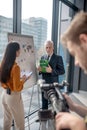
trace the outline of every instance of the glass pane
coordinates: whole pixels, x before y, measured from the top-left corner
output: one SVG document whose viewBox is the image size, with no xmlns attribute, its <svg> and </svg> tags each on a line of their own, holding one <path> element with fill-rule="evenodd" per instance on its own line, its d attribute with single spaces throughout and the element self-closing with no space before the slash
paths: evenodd
<svg viewBox="0 0 87 130">
<path fill-rule="evenodd" d="M 13 30 L 13 17 L 12 19 L 13 15 L 12 16 L 13 12 L 13 0 L 9 0 L 5 1 L 7 0 L 2 0 L 0 3 L 0 63 L 6 46 L 8 42 L 7 35 L 8 32 L 12 32 Z"/>
<path fill-rule="evenodd" d="M 67 0 L 69 1 L 73 4 L 80 9 L 83 9 L 84 5 L 84 0 Z"/>
<path fill-rule="evenodd" d="M 60 9 L 59 7 L 60 12 L 59 10 L 60 14 L 59 16 L 60 16 L 59 20 L 60 26 L 59 24 L 59 29 L 58 33 L 59 31 L 58 40 L 58 47 L 57 51 L 58 49 L 58 54 L 60 54 L 63 58 L 64 66 L 66 71 L 65 75 L 61 76 L 60 76 L 59 80 L 60 78 L 60 82 L 64 79 L 68 80 L 67 79 L 67 72 L 69 68 L 69 55 L 66 49 L 66 48 L 63 47 L 61 43 L 60 38 L 61 34 L 66 30 L 69 25 L 71 21 L 73 16 L 74 16 L 75 12 L 70 8 L 61 2 L 60 3 Z"/>
<path fill-rule="evenodd" d="M 67 0 L 74 4 L 75 0 Z"/>
<path fill-rule="evenodd" d="M 4 0 L 1 0 L 0 3 L 0 64 L 5 50 L 5 48 L 8 42 L 7 34 L 8 32 L 12 32 L 13 28 L 13 22 L 12 24 L 13 19 L 12 21 L 13 17 L 12 19 L 13 15 L 12 17 L 13 11 L 13 0 L 6 0 L 8 1 Z M 0 97 L 0 130 L 2 129 L 3 125 L 3 110 L 1 106 L 2 99 Z M 2 88 L 0 84 L 0 96 L 2 92 Z"/>
<path fill-rule="evenodd" d="M 39 0 L 22 0 L 22 34 L 28 35 L 32 35 L 34 38 L 34 45 L 36 52 L 36 59 L 37 63 L 38 63 L 41 56 L 44 52 L 44 49 L 43 44 L 45 40 L 50 39 L 51 39 L 51 30 L 52 14 L 52 1 L 54 0 L 41 0 L 43 1 Z"/>
</svg>

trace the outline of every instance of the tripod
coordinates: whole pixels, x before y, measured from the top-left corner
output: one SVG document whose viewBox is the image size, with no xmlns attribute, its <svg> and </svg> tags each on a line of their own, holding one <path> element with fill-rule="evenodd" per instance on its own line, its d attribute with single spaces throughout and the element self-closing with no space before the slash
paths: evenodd
<svg viewBox="0 0 87 130">
<path fill-rule="evenodd" d="M 60 90 L 60 88 L 66 86 L 64 85 L 69 86 L 69 84 L 65 81 L 64 80 L 61 84 L 57 83 L 50 84 L 46 84 L 42 81 L 40 81 L 39 84 L 40 88 L 46 92 L 47 96 L 47 97 L 51 102 L 52 107 L 53 109 L 51 110 L 45 110 L 39 111 L 38 116 L 39 114 L 40 124 L 40 129 L 38 130 L 55 130 L 55 126 L 54 123 L 55 125 L 54 121 L 55 123 L 54 119 L 54 115 L 55 115 L 59 112 L 69 112 L 69 107 L 65 99 Z M 48 127 L 47 129 L 47 125 L 48 123 Z M 51 111 L 53 110 L 53 112 Z"/>
<path fill-rule="evenodd" d="M 40 121 L 40 126 L 39 130 L 55 130 L 55 128 L 54 123 L 55 125 L 54 120 L 54 116 L 52 112 L 52 110 L 40 110 L 38 113 L 38 114 Z"/>
</svg>

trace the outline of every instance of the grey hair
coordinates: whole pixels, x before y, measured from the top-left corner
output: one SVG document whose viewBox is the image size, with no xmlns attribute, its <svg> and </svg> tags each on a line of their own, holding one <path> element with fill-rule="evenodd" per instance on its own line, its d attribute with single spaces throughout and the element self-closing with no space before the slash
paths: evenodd
<svg viewBox="0 0 87 130">
<path fill-rule="evenodd" d="M 50 45 L 54 46 L 54 42 L 50 40 L 46 40 L 44 44 L 46 47 L 46 44 L 52 44 Z"/>
</svg>

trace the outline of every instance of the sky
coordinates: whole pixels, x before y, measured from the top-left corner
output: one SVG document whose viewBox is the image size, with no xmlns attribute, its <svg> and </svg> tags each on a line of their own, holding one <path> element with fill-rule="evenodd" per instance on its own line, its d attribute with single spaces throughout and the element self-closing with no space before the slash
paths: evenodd
<svg viewBox="0 0 87 130">
<path fill-rule="evenodd" d="M 12 17 L 13 15 L 12 11 L 13 7 L 12 8 L 13 2 L 13 0 L 0 0 L 0 15 L 2 15 L 8 17 Z"/>
<path fill-rule="evenodd" d="M 39 17 L 37 16 L 42 16 L 47 19 L 51 16 L 52 8 L 52 0 L 23 0 L 22 3 L 22 9 L 23 17 L 27 17 L 29 15 L 30 16 L 34 16 Z M 28 11 L 28 13 L 26 13 L 26 10 L 29 10 Z M 25 10 L 25 6 L 26 8 Z M 30 4 L 27 4 L 28 3 Z"/>
<path fill-rule="evenodd" d="M 22 0 L 22 19 L 26 19 L 30 17 L 42 17 L 46 19 L 47 19 L 48 23 L 48 31 L 51 31 L 52 14 L 52 1 L 54 0 Z M 8 17 L 13 17 L 13 6 L 12 8 L 13 4 L 13 0 L 0 0 L 0 15 L 2 15 Z"/>
<path fill-rule="evenodd" d="M 51 18 L 52 6 L 52 0 L 22 0 L 22 18 L 26 18 L 34 16 L 37 17 L 41 16 L 48 19 L 50 16 Z M 13 0 L 0 0 L 0 15 L 3 15 L 8 17 L 12 17 L 13 13 L 12 12 L 13 6 L 12 8 L 13 4 Z"/>
</svg>

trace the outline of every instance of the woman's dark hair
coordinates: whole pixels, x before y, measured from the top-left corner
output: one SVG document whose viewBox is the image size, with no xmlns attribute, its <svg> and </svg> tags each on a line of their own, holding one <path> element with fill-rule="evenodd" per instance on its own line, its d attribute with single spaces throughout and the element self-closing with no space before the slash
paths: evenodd
<svg viewBox="0 0 87 130">
<path fill-rule="evenodd" d="M 0 80 L 2 83 L 6 83 L 10 78 L 10 76 L 11 70 L 15 62 L 16 58 L 16 50 L 17 52 L 20 48 L 20 47 L 19 43 L 15 42 L 11 42 L 7 45 L 6 50 L 1 64 L 0 71 Z"/>
</svg>

